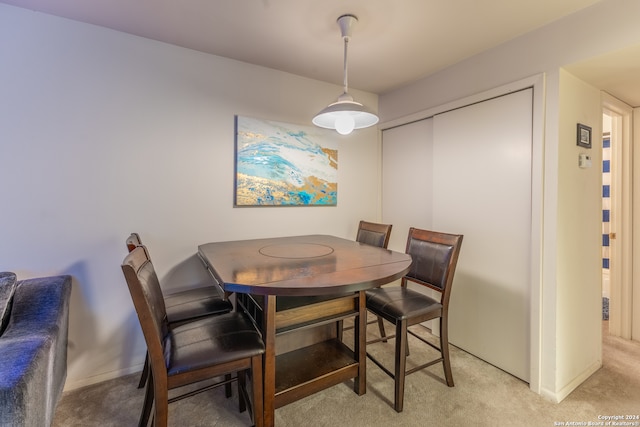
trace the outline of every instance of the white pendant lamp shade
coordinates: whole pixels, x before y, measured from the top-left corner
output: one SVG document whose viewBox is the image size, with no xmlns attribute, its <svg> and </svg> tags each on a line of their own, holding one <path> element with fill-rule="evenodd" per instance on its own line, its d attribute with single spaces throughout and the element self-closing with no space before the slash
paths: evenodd
<svg viewBox="0 0 640 427">
<path fill-rule="evenodd" d="M 350 134 L 355 129 L 360 129 L 375 125 L 379 120 L 377 116 L 369 110 L 362 104 L 353 100 L 353 97 L 348 94 L 347 70 L 347 48 L 352 26 L 358 19 L 352 15 L 342 15 L 338 20 L 344 42 L 344 93 L 339 97 L 337 101 L 326 107 L 315 116 L 312 121 L 316 126 L 335 130 L 342 135 Z"/>
<path fill-rule="evenodd" d="M 378 117 L 367 109 L 363 104 L 353 101 L 353 98 L 347 94 L 343 94 L 337 101 L 331 104 L 318 113 L 312 120 L 315 125 L 323 128 L 334 129 L 339 133 L 343 135 L 347 135 L 355 129 L 365 128 L 374 125 L 379 121 Z"/>
</svg>

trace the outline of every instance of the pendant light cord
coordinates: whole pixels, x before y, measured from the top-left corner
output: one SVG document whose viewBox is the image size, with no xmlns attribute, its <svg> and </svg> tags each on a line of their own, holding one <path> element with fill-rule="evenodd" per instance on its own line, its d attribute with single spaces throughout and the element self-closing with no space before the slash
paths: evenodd
<svg viewBox="0 0 640 427">
<path fill-rule="evenodd" d="M 348 75 L 347 58 L 347 53 L 349 38 L 348 36 L 344 36 L 344 83 L 343 81 L 344 89 L 344 93 L 347 94 L 348 90 Z"/>
</svg>

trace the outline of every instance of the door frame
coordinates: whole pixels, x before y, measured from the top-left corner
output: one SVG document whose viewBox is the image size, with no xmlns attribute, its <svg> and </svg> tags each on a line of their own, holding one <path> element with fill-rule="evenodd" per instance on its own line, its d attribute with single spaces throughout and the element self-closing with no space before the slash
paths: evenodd
<svg viewBox="0 0 640 427">
<path fill-rule="evenodd" d="M 633 199 L 632 173 L 633 167 L 633 150 L 631 139 L 633 110 L 629 105 L 602 91 L 602 102 L 603 114 L 611 115 L 611 205 L 610 232 L 615 233 L 616 238 L 610 240 L 610 292 L 609 315 L 609 334 L 627 339 L 632 339 L 632 315 L 633 301 L 632 296 L 633 274 L 633 231 L 632 227 Z"/>
</svg>

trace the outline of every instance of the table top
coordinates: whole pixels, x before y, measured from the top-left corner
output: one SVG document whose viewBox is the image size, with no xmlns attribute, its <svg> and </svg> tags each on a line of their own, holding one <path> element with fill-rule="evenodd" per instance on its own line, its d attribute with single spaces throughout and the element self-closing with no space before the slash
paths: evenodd
<svg viewBox="0 0 640 427">
<path fill-rule="evenodd" d="M 410 255 L 328 235 L 308 235 L 272 238 L 208 243 L 199 246 L 198 254 L 226 291 L 270 295 L 310 296 L 353 292 L 371 288 L 394 281 L 407 273 L 411 264 Z"/>
</svg>

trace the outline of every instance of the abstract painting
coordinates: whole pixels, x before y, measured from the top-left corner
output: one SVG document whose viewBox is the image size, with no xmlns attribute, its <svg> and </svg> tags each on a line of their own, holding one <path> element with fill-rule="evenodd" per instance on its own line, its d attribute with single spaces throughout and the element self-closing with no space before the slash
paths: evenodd
<svg viewBox="0 0 640 427">
<path fill-rule="evenodd" d="M 239 116 L 235 116 L 235 122 L 235 206 L 337 206 L 337 179 L 338 155 L 334 133 L 327 130 L 310 126 L 302 126 Z"/>
</svg>

